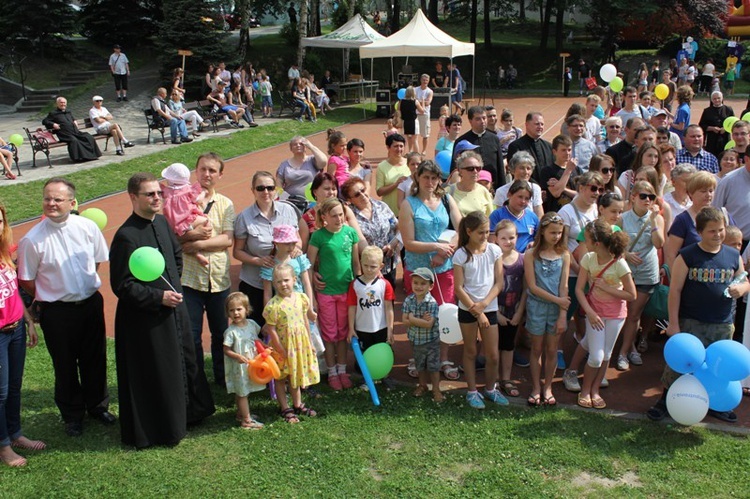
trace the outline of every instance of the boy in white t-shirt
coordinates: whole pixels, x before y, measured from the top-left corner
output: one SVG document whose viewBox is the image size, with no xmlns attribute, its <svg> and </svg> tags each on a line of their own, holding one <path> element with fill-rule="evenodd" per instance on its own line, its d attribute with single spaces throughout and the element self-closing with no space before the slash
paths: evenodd
<svg viewBox="0 0 750 499">
<path fill-rule="evenodd" d="M 350 285 L 347 298 L 348 306 L 349 342 L 354 337 L 358 338 L 363 351 L 376 344 L 386 342 L 392 345 L 393 339 L 394 313 L 393 305 L 395 298 L 395 294 L 391 285 L 380 273 L 383 266 L 383 250 L 376 246 L 368 246 L 363 251 L 359 260 L 363 274 L 354 279 Z M 384 378 L 384 383 L 389 389 L 391 385 L 390 379 Z"/>
</svg>

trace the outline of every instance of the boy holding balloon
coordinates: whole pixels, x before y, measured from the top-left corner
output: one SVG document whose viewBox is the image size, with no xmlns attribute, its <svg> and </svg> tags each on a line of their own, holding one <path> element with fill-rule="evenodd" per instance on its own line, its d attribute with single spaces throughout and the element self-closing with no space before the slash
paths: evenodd
<svg viewBox="0 0 750 499">
<path fill-rule="evenodd" d="M 706 348 L 717 341 L 731 339 L 733 334 L 733 301 L 750 291 L 750 284 L 745 280 L 739 283 L 735 278 L 744 273 L 744 266 L 737 249 L 723 244 L 726 236 L 726 227 L 723 211 L 713 207 L 705 207 L 697 214 L 695 222 L 701 241 L 681 249 L 672 267 L 668 302 L 669 324 L 666 332 L 670 337 L 681 331 L 691 334 L 699 339 Z M 656 421 L 663 419 L 668 413 L 666 404 L 667 390 L 680 375 L 667 365 L 662 376 L 665 389 L 661 399 L 647 411 L 647 417 Z M 737 417 L 733 410 L 721 412 L 709 410 L 709 414 L 725 422 L 736 423 Z"/>
</svg>

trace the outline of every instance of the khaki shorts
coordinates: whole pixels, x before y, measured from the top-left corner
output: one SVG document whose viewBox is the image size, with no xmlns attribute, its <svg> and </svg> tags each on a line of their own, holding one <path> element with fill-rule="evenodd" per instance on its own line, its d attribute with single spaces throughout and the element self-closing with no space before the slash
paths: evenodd
<svg viewBox="0 0 750 499">
<path fill-rule="evenodd" d="M 429 115 L 426 114 L 417 116 L 418 126 L 419 129 L 418 132 L 420 136 L 425 138 L 429 138 L 430 134 L 430 119 Z"/>
</svg>

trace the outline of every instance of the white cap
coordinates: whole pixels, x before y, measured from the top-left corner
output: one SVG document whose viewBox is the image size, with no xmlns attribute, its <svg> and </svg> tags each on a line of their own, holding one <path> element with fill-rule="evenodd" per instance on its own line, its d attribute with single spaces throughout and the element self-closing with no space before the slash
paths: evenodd
<svg viewBox="0 0 750 499">
<path fill-rule="evenodd" d="M 103 97 L 99 96 L 100 95 L 95 95 L 94 97 L 93 95 L 92 101 L 102 101 L 104 100 Z"/>
<path fill-rule="evenodd" d="M 173 163 L 162 171 L 161 175 L 168 181 L 170 185 L 177 186 L 188 185 L 190 182 L 190 171 L 186 165 L 179 163 Z"/>
</svg>

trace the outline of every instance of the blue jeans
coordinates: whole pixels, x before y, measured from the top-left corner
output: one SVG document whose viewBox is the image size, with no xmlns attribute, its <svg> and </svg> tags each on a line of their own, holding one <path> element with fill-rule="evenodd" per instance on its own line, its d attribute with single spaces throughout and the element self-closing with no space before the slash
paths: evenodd
<svg viewBox="0 0 750 499">
<path fill-rule="evenodd" d="M 225 310 L 225 300 L 230 293 L 230 289 L 217 292 L 203 292 L 187 287 L 183 287 L 183 294 L 190 318 L 192 332 L 195 345 L 196 361 L 200 369 L 204 369 L 204 353 L 202 345 L 203 314 L 206 313 L 211 337 L 211 347 L 214 381 L 222 386 L 225 382 L 223 339 L 224 333 L 228 326 L 228 321 Z"/>
<path fill-rule="evenodd" d="M 181 119 L 172 118 L 169 120 L 170 132 L 172 141 L 176 141 L 178 137 L 184 138 L 188 137 L 187 127 L 186 129 L 185 121 Z"/>
<path fill-rule="evenodd" d="M 299 99 L 295 99 L 295 103 L 300 107 L 301 111 L 300 111 L 302 116 L 304 114 L 309 120 L 312 117 L 310 108 L 309 107 L 305 101 Z"/>
<path fill-rule="evenodd" d="M 21 389 L 26 352 L 26 332 L 25 323 L 22 319 L 21 322 L 12 333 L 0 333 L 0 447 L 7 446 L 22 436 L 20 416 L 21 402 Z"/>
</svg>

